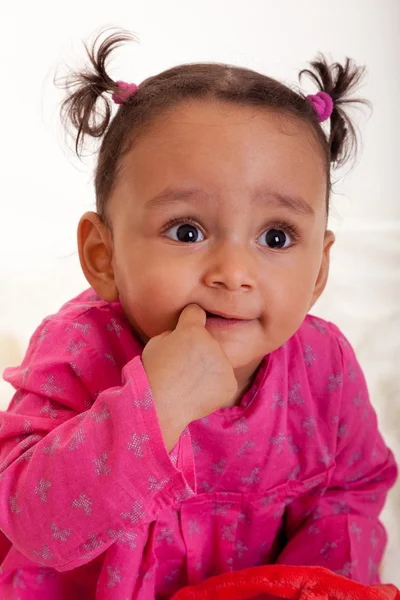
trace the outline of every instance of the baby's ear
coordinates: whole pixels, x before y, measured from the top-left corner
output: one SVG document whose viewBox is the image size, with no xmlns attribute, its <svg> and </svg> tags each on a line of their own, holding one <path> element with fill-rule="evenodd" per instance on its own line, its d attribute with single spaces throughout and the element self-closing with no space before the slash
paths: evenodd
<svg viewBox="0 0 400 600">
<path fill-rule="evenodd" d="M 309 309 L 309 311 L 316 302 L 321 295 L 325 288 L 328 279 L 330 263 L 330 252 L 331 248 L 335 241 L 335 236 L 333 232 L 329 230 L 326 230 L 323 245 L 323 251 L 321 263 L 317 279 L 316 280 L 311 303 Z"/>
<path fill-rule="evenodd" d="M 112 302 L 118 300 L 118 291 L 116 285 L 112 264 L 113 248 L 111 232 L 109 228 L 104 224 L 97 213 L 93 212 L 87 212 L 80 219 L 77 232 L 79 256 L 81 267 L 86 278 L 90 285 L 101 298 L 108 302 Z"/>
</svg>

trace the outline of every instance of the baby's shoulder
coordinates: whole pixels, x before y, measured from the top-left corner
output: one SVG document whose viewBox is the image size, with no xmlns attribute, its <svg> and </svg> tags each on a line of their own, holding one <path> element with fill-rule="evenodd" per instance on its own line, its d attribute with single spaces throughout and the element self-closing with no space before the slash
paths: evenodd
<svg viewBox="0 0 400 600">
<path fill-rule="evenodd" d="M 120 302 L 110 303 L 104 301 L 95 294 L 93 290 L 89 289 L 83 292 L 63 305 L 57 312 L 45 318 L 33 334 L 21 365 L 17 367 L 10 367 L 4 371 L 3 377 L 16 388 L 33 389 L 40 389 L 57 381 L 61 399 L 61 390 L 65 390 L 66 397 L 62 400 L 67 402 L 71 387 L 81 382 L 93 396 L 100 390 L 113 385 L 119 385 L 121 370 L 127 363 L 141 352 L 142 346 L 124 314 Z"/>
<path fill-rule="evenodd" d="M 125 315 L 119 302 L 107 302 L 97 296 L 93 289 L 89 288 L 64 304 L 57 312 L 46 317 L 35 331 L 30 340 L 27 354 L 50 355 L 54 358 L 63 360 L 72 356 L 78 356 L 83 352 L 86 356 L 90 353 L 109 354 L 112 361 L 114 354 L 118 355 L 118 364 L 131 358 L 133 354 L 140 352 L 140 344 L 130 324 Z"/>
<path fill-rule="evenodd" d="M 304 347 L 311 347 L 323 351 L 326 357 L 330 356 L 337 359 L 341 360 L 344 351 L 351 349 L 351 344 L 338 326 L 331 322 L 313 315 L 307 315 L 302 324 L 290 341 L 293 343 L 294 348 Z"/>
<path fill-rule="evenodd" d="M 90 330 L 110 331 L 110 327 L 104 327 L 104 325 L 120 324 L 121 328 L 129 326 L 119 301 L 115 302 L 107 302 L 98 296 L 93 289 L 89 288 L 68 301 L 60 307 L 58 311 L 45 317 L 33 335 L 44 329 L 51 330 L 70 325 L 69 326 L 73 329 L 86 332 Z"/>
<path fill-rule="evenodd" d="M 100 323 L 112 317 L 119 317 L 119 312 L 123 318 L 122 308 L 119 302 L 108 302 L 99 297 L 91 287 L 74 297 L 61 306 L 57 312 L 48 316 L 44 319 L 42 324 L 46 323 L 50 323 L 54 325 L 60 322 L 71 322 L 81 323 L 85 321 L 90 321 L 92 325 L 95 323 Z"/>
<path fill-rule="evenodd" d="M 315 379 L 316 375 L 323 377 L 332 377 L 341 372 L 345 366 L 356 360 L 353 348 L 343 332 L 333 323 L 312 315 L 307 315 L 299 329 L 286 344 L 287 359 L 289 368 L 293 370 L 300 370 Z"/>
</svg>

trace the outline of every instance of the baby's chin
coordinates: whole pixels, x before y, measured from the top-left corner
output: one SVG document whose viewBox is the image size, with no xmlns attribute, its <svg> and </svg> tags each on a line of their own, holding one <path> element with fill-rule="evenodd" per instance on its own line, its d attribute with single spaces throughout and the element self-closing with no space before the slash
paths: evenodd
<svg viewBox="0 0 400 600">
<path fill-rule="evenodd" d="M 252 344 L 248 342 L 247 343 L 224 340 L 219 338 L 217 334 L 211 334 L 215 337 L 221 345 L 222 348 L 234 370 L 247 369 L 251 366 L 261 362 L 265 355 L 264 348 L 259 346 L 252 346 Z"/>
</svg>

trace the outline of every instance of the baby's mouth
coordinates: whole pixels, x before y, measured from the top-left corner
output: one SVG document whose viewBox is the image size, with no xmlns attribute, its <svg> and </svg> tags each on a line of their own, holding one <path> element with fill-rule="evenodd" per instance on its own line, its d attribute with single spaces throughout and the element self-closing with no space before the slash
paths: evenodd
<svg viewBox="0 0 400 600">
<path fill-rule="evenodd" d="M 209 311 L 205 311 L 206 313 L 207 320 L 208 322 L 212 321 L 229 322 L 245 323 L 250 321 L 253 319 L 248 319 L 237 316 L 233 316 L 225 314 L 221 314 L 213 313 Z"/>
<path fill-rule="evenodd" d="M 230 330 L 246 326 L 251 321 L 230 316 L 220 315 L 206 311 L 206 319 L 205 328 L 213 330 Z"/>
<path fill-rule="evenodd" d="M 240 320 L 234 317 L 224 316 L 206 311 L 206 317 L 209 318 L 215 319 L 234 320 Z"/>
</svg>

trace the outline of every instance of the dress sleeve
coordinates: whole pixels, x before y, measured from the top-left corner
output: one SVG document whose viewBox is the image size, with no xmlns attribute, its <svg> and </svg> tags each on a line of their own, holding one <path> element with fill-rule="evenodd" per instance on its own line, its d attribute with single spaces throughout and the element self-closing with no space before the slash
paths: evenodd
<svg viewBox="0 0 400 600">
<path fill-rule="evenodd" d="M 282 564 L 323 566 L 342 575 L 368 585 L 379 583 L 379 567 L 387 540 L 386 532 L 379 519 L 388 492 L 397 478 L 397 467 L 392 453 L 386 446 L 378 429 L 376 414 L 370 402 L 365 379 L 359 364 L 350 345 L 337 328 L 330 324 L 339 344 L 342 363 L 340 413 L 336 420 L 337 436 L 335 462 L 332 477 L 324 494 L 309 507 L 306 500 L 301 497 L 293 501 L 286 509 L 285 517 L 287 542 L 277 561 Z"/>
<path fill-rule="evenodd" d="M 83 381 L 92 381 L 95 373 L 99 382 L 105 378 L 107 369 L 116 367 L 110 357 L 103 358 L 84 341 L 67 340 L 64 327 L 59 330 L 53 325 L 52 335 L 47 334 L 45 343 L 40 338 L 40 330 L 32 342 L 21 369 L 10 369 L 9 379 L 17 389 L 9 408 L 0 414 L 0 528 L 15 547 L 32 561 L 64 571 L 74 569 L 101 554 L 121 535 L 135 536 L 134 529 L 154 520 L 160 510 L 195 494 L 194 464 L 189 429 L 185 430 L 170 455 L 166 451 L 148 380 L 139 355 L 132 359 L 119 372 L 119 384 L 102 390 L 95 398 Z M 59 350 L 62 346 L 74 350 L 67 361 Z"/>
</svg>

